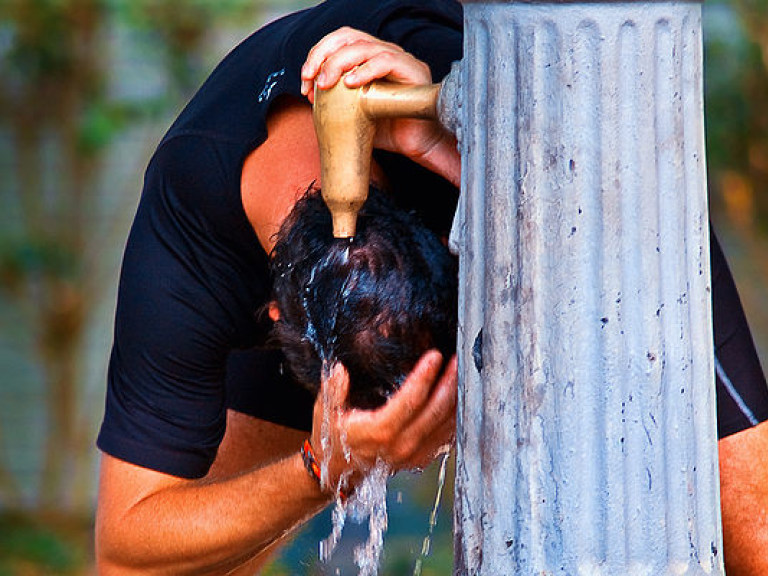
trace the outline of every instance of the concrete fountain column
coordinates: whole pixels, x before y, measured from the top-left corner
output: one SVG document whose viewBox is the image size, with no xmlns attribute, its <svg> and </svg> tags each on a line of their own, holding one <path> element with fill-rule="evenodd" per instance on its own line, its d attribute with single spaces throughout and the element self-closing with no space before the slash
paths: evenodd
<svg viewBox="0 0 768 576">
<path fill-rule="evenodd" d="M 463 180 L 458 240 L 461 254 L 460 363 L 461 383 L 457 442 L 455 572 L 462 575 L 606 575 L 723 574 L 717 463 L 702 91 L 701 5 L 696 2 L 560 3 L 465 0 L 465 56 L 451 87 L 462 152 Z"/>
</svg>

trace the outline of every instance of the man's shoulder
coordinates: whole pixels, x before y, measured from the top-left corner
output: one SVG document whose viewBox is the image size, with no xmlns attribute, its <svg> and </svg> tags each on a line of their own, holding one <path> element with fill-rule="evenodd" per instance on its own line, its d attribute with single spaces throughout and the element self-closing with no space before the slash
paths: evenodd
<svg viewBox="0 0 768 576">
<path fill-rule="evenodd" d="M 182 132 L 164 138 L 155 151 L 148 165 L 144 190 L 154 188 L 177 196 L 182 201 L 186 198 L 193 200 L 204 201 L 218 191 L 222 191 L 233 186 L 239 181 L 237 153 L 230 143 L 220 141 L 207 135 L 190 132 Z"/>
</svg>

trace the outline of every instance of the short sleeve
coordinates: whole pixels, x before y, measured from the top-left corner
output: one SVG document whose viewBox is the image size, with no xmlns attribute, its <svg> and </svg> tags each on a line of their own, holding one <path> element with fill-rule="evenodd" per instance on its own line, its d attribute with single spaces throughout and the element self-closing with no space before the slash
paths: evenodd
<svg viewBox="0 0 768 576">
<path fill-rule="evenodd" d="M 715 235 L 711 233 L 711 256 L 712 290 L 718 424 L 719 439 L 754 426 L 768 419 L 768 388 L 736 287 L 721 247 Z"/>
<path fill-rule="evenodd" d="M 259 266 L 234 250 L 235 242 L 221 232 L 239 223 L 232 213 L 231 185 L 220 166 L 220 156 L 213 146 L 193 137 L 168 141 L 159 149 L 148 168 L 140 205 L 125 249 L 118 294 L 113 350 L 110 359 L 105 415 L 97 442 L 100 449 L 113 456 L 147 468 L 182 477 L 195 478 L 206 475 L 225 431 L 225 369 L 228 352 L 241 341 L 254 317 L 254 306 L 264 297 L 253 269 Z"/>
</svg>

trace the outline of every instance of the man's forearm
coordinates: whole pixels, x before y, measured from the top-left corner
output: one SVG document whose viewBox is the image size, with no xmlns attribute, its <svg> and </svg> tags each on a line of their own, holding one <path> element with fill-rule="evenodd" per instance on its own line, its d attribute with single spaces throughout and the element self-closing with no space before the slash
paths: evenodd
<svg viewBox="0 0 768 576">
<path fill-rule="evenodd" d="M 129 482 L 131 475 L 157 474 L 106 456 L 102 468 L 102 491 L 97 519 L 97 560 L 101 574 L 224 574 L 256 557 L 282 536 L 294 529 L 326 506 L 329 500 L 305 470 L 300 456 L 296 454 L 266 467 L 227 479 L 214 481 L 186 481 L 168 477 L 155 484 L 156 488 L 127 506 L 121 493 L 121 476 Z M 122 515 L 116 510 L 126 510 Z"/>
</svg>

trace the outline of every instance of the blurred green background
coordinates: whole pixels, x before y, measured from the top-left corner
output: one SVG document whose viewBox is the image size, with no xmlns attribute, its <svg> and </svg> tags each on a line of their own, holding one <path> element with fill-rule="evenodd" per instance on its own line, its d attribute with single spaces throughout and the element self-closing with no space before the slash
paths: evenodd
<svg viewBox="0 0 768 576">
<path fill-rule="evenodd" d="M 297 0 L 0 0 L 0 575 L 90 574 L 97 457 L 94 442 L 103 407 L 104 384 L 120 255 L 140 191 L 144 168 L 151 152 L 177 112 L 216 63 L 236 42 L 270 19 L 309 3 Z M 718 0 L 704 6 L 707 145 L 712 219 L 730 259 L 764 364 L 768 361 L 768 12 L 768 0 Z M 390 529 L 386 538 L 384 574 L 411 574 L 426 532 L 436 488 L 436 468 L 419 475 L 397 477 L 390 490 Z M 323 566 L 317 561 L 317 542 L 329 533 L 327 514 L 310 524 L 270 567 L 268 574 L 333 574 L 350 563 L 348 547 L 365 535 L 353 529 L 333 565 Z M 449 485 L 438 525 L 433 552 L 423 567 L 425 575 L 451 572 L 451 518 Z"/>
</svg>

